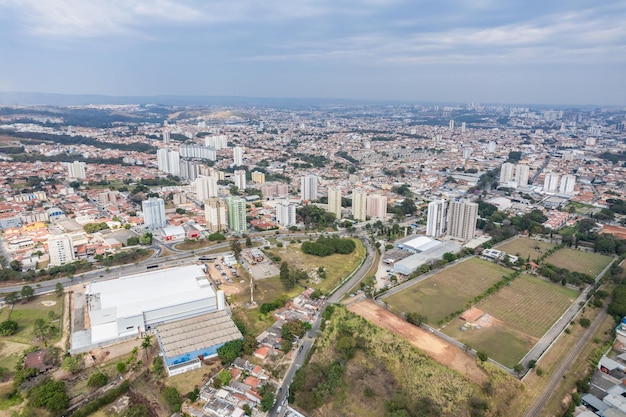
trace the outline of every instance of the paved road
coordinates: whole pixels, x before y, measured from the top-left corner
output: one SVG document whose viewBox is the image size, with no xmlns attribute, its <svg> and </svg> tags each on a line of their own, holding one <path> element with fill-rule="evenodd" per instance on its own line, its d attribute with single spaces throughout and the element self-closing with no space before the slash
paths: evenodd
<svg viewBox="0 0 626 417">
<path fill-rule="evenodd" d="M 587 295 L 594 288 L 589 285 L 587 287 L 554 324 L 523 358 L 521 362 L 528 370 L 528 363 L 532 360 L 538 360 L 556 340 L 560 335 L 568 326 L 570 322 L 574 319 L 587 301 Z M 613 264 L 613 260 L 597 276 L 595 281 L 597 282 L 603 277 Z"/>
<path fill-rule="evenodd" d="M 523 417 L 537 417 L 542 411 L 559 385 L 563 380 L 563 378 L 573 362 L 578 357 L 593 335 L 598 329 L 607 316 L 607 312 L 608 304 L 605 304 L 590 326 L 577 341 L 575 345 L 563 359 L 559 366 L 555 370 L 542 393 L 525 413 Z"/>
<path fill-rule="evenodd" d="M 302 340 L 300 345 L 299 352 L 284 376 L 283 381 L 276 396 L 276 401 L 274 406 L 268 413 L 268 417 L 276 417 L 284 414 L 286 402 L 290 386 L 297 371 L 304 363 L 314 342 L 321 323 L 323 313 L 327 305 L 336 303 L 344 297 L 346 293 L 362 279 L 363 279 L 371 267 L 374 259 L 372 248 L 366 235 L 358 236 L 363 240 L 366 250 L 366 258 L 359 268 L 354 272 L 350 278 L 329 297 L 327 301 L 322 307 L 314 323 L 312 323 L 312 328 Z M 282 410 L 278 412 L 279 407 Z"/>
</svg>

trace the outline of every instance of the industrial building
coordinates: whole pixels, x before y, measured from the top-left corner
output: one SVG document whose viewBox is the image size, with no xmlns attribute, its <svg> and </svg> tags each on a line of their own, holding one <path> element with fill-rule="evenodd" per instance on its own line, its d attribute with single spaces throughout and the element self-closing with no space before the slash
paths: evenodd
<svg viewBox="0 0 626 417">
<path fill-rule="evenodd" d="M 413 255 L 394 263 L 393 271 L 403 275 L 409 275 L 417 270 L 421 266 L 430 262 L 442 259 L 443 255 L 448 252 L 457 253 L 461 251 L 462 247 L 458 244 L 450 241 L 445 242 L 439 241 L 422 235 L 417 237 L 413 236 L 402 240 L 396 243 L 396 248 L 413 253 Z"/>
<path fill-rule="evenodd" d="M 92 283 L 87 286 L 84 292 L 78 291 L 74 293 L 74 308 L 72 312 L 72 353 L 78 353 L 140 337 L 146 332 L 155 331 L 168 369 L 171 375 L 200 367 L 200 358 L 214 356 L 222 344 L 243 337 L 229 316 L 222 291 L 215 291 L 206 277 L 203 267 L 198 265 L 190 265 L 180 267 L 157 270 L 110 280 Z"/>
</svg>

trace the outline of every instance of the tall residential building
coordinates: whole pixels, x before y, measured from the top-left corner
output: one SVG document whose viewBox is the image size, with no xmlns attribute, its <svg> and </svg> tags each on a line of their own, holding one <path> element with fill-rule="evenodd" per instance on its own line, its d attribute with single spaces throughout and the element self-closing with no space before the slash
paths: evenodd
<svg viewBox="0 0 626 417">
<path fill-rule="evenodd" d="M 234 183 L 236 187 L 240 190 L 244 190 L 247 188 L 246 177 L 246 171 L 244 170 L 235 170 L 234 173 Z"/>
<path fill-rule="evenodd" d="M 296 205 L 286 201 L 284 202 L 280 202 L 276 204 L 276 222 L 280 225 L 284 227 L 289 227 L 297 224 L 296 213 Z"/>
<path fill-rule="evenodd" d="M 242 166 L 243 164 L 243 151 L 242 147 L 237 146 L 233 148 L 233 158 L 234 166 Z"/>
<path fill-rule="evenodd" d="M 462 122 L 461 128 L 461 132 L 464 133 L 466 132 L 466 122 Z"/>
<path fill-rule="evenodd" d="M 335 214 L 335 219 L 341 219 L 342 199 L 342 193 L 340 189 L 331 186 L 328 190 L 328 212 Z"/>
<path fill-rule="evenodd" d="M 555 173 L 549 173 L 545 175 L 543 191 L 545 192 L 549 192 L 554 193 L 558 191 L 559 185 L 560 175 Z"/>
<path fill-rule="evenodd" d="M 246 212 L 246 204 L 245 199 L 238 197 L 229 196 L 226 200 L 228 215 L 228 226 L 231 232 L 236 233 L 243 233 L 247 231 Z"/>
<path fill-rule="evenodd" d="M 352 214 L 355 220 L 360 221 L 365 221 L 367 217 L 366 204 L 367 195 L 366 195 L 365 191 L 361 190 L 354 190 L 352 196 Z"/>
<path fill-rule="evenodd" d="M 511 163 L 506 162 L 501 165 L 499 184 L 502 186 L 507 186 L 508 182 L 509 182 L 513 179 L 514 173 L 514 169 L 515 165 Z"/>
<path fill-rule="evenodd" d="M 74 261 L 74 251 L 71 239 L 68 235 L 62 234 L 64 235 L 56 235 L 48 237 L 48 250 L 50 259 L 49 264 L 52 266 L 59 266 Z"/>
<path fill-rule="evenodd" d="M 576 181 L 576 177 L 574 175 L 570 174 L 565 174 L 567 175 L 563 175 L 560 182 L 559 191 L 560 194 L 573 194 Z"/>
<path fill-rule="evenodd" d="M 251 174 L 251 180 L 257 184 L 261 184 L 265 183 L 265 173 L 257 171 L 253 171 Z"/>
<path fill-rule="evenodd" d="M 161 228 L 166 226 L 167 222 L 165 214 L 165 210 L 164 203 L 163 199 L 151 197 L 147 200 L 142 201 L 142 208 L 144 220 L 144 224 L 148 229 L 152 230 Z"/>
<path fill-rule="evenodd" d="M 448 201 L 442 199 L 433 201 L 428 204 L 427 223 L 426 235 L 429 236 L 437 237 L 445 235 L 447 228 L 448 216 L 447 218 L 448 205 Z"/>
<path fill-rule="evenodd" d="M 207 227 L 212 233 L 225 231 L 228 227 L 226 201 L 213 197 L 204 201 L 205 211 L 205 218 L 207 225 Z"/>
<path fill-rule="evenodd" d="M 163 142 L 166 144 L 170 143 L 170 131 L 168 130 L 164 130 L 163 133 Z"/>
<path fill-rule="evenodd" d="M 387 216 L 387 197 L 376 194 L 367 197 L 366 204 L 366 215 L 372 218 L 385 219 Z"/>
<path fill-rule="evenodd" d="M 74 161 L 75 162 L 67 163 L 68 175 L 69 178 L 81 179 L 85 179 L 86 177 L 85 169 L 86 165 L 84 162 Z"/>
<path fill-rule="evenodd" d="M 225 135 L 217 135 L 213 136 L 209 136 L 205 137 L 205 146 L 213 148 L 217 150 L 223 149 L 227 147 L 227 136 Z"/>
<path fill-rule="evenodd" d="M 159 170 L 170 174 L 176 176 L 180 175 L 180 153 L 167 148 L 164 149 L 159 149 L 157 152 L 157 164 Z"/>
<path fill-rule="evenodd" d="M 515 179 L 516 187 L 524 188 L 528 186 L 529 174 L 529 166 L 524 164 L 519 164 L 515 166 Z"/>
<path fill-rule="evenodd" d="M 454 119 L 451 119 L 449 122 L 449 130 L 453 130 L 454 128 L 455 123 Z"/>
<path fill-rule="evenodd" d="M 317 194 L 318 177 L 314 175 L 307 175 L 301 178 L 301 201 L 310 201 L 318 199 Z"/>
<path fill-rule="evenodd" d="M 448 208 L 448 218 L 447 235 L 465 241 L 470 240 L 474 237 L 476 229 L 476 224 L 478 216 L 478 204 L 465 199 L 458 201 L 450 201 Z"/>
<path fill-rule="evenodd" d="M 202 165 L 195 161 L 191 161 L 182 159 L 184 160 L 180 160 L 180 177 L 192 181 L 196 180 L 199 174 L 199 169 Z"/>
<path fill-rule="evenodd" d="M 213 161 L 217 160 L 217 154 L 215 149 L 197 144 L 184 144 L 180 146 L 180 155 L 181 157 L 201 159 L 205 159 Z"/>
<path fill-rule="evenodd" d="M 488 144 L 487 149 L 489 153 L 494 153 L 496 150 L 496 142 L 494 141 L 490 141 Z"/>
<path fill-rule="evenodd" d="M 201 176 L 196 179 L 195 183 L 197 199 L 199 201 L 203 201 L 218 196 L 218 190 L 217 181 L 216 177 L 208 176 L 210 177 Z"/>
</svg>

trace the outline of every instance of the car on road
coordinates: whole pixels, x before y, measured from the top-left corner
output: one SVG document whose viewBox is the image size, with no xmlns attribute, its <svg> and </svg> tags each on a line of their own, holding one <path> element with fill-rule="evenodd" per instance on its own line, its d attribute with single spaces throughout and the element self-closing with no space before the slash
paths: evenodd
<svg viewBox="0 0 626 417">
<path fill-rule="evenodd" d="M 303 345 L 301 345 L 298 350 L 298 356 L 302 351 L 303 349 Z"/>
</svg>

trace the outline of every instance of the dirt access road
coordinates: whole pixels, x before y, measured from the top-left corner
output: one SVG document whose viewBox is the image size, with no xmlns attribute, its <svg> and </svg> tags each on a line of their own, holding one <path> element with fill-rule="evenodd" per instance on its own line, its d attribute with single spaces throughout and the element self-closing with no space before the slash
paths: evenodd
<svg viewBox="0 0 626 417">
<path fill-rule="evenodd" d="M 481 384 L 487 380 L 487 375 L 478 366 L 475 359 L 457 347 L 443 340 L 427 331 L 409 323 L 367 299 L 366 301 L 354 303 L 348 306 L 349 310 L 363 317 L 370 322 L 403 338 L 442 364 L 463 374 L 474 383 Z"/>
</svg>

